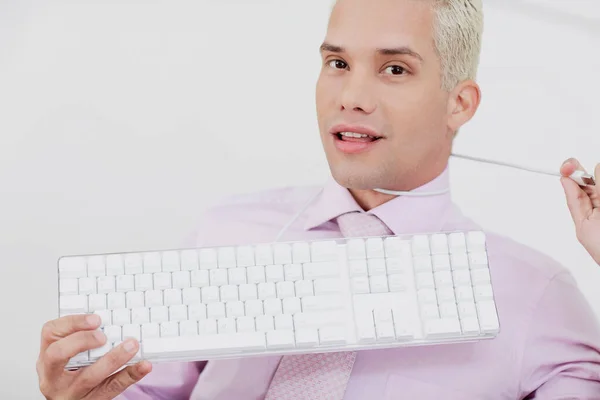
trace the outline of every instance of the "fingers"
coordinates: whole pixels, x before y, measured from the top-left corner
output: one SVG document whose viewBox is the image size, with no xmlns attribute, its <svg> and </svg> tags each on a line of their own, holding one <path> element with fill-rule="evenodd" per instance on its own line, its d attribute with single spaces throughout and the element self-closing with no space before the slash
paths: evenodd
<svg viewBox="0 0 600 400">
<path fill-rule="evenodd" d="M 69 315 L 46 323 L 42 328 L 41 341 L 41 352 L 43 352 L 53 343 L 76 332 L 86 330 L 95 330 L 100 326 L 101 320 L 99 316 L 94 314 L 90 314 L 88 315 Z"/>
<path fill-rule="evenodd" d="M 97 395 L 101 399 L 112 399 L 124 391 L 130 386 L 141 380 L 144 377 L 151 371 L 151 364 L 147 361 L 141 361 L 140 363 L 127 367 L 104 381 L 101 385 L 94 390 L 94 395 Z"/>
<path fill-rule="evenodd" d="M 568 177 L 573 174 L 576 170 L 580 169 L 584 170 L 583 169 L 577 159 L 570 158 L 563 163 L 560 169 L 561 176 Z"/>
<path fill-rule="evenodd" d="M 82 370 L 81 373 L 75 381 L 74 385 L 82 390 L 86 393 L 100 385 L 105 379 L 132 359 L 135 355 L 139 348 L 139 343 L 134 339 L 128 339 L 102 357 L 92 365 Z"/>
<path fill-rule="evenodd" d="M 596 178 L 596 185 L 592 187 L 589 188 L 591 191 L 590 197 L 592 201 L 592 204 L 594 208 L 600 208 L 600 181 L 597 180 L 600 179 L 600 163 L 598 164 L 597 164 L 595 168 L 594 175 Z"/>
<path fill-rule="evenodd" d="M 593 209 L 592 202 L 588 194 L 575 182 L 569 178 L 563 177 L 562 176 L 561 181 L 565 194 L 569 211 L 577 229 L 582 221 L 584 221 L 589 216 Z"/>
<path fill-rule="evenodd" d="M 45 370 L 47 374 L 52 374 L 53 372 L 62 373 L 64 368 L 70 359 L 76 355 L 84 351 L 100 347 L 106 342 L 106 338 L 105 334 L 97 330 L 92 331 L 80 331 L 72 334 L 51 344 L 46 351 L 43 357 Z"/>
</svg>

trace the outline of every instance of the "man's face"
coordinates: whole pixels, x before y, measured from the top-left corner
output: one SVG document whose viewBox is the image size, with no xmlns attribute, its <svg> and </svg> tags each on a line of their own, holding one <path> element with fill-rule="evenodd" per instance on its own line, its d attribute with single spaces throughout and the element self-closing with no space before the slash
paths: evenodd
<svg viewBox="0 0 600 400">
<path fill-rule="evenodd" d="M 452 133 L 448 127 L 448 93 L 442 90 L 441 67 L 435 51 L 433 33 L 433 16 L 430 1 L 398 0 L 339 0 L 332 12 L 322 52 L 322 70 L 317 83 L 316 98 L 319 127 L 324 148 L 332 174 L 341 185 L 353 189 L 368 189 L 379 188 L 407 190 L 433 179 L 445 167 L 451 149 Z M 343 137 L 340 132 L 369 134 L 376 137 Z"/>
</svg>

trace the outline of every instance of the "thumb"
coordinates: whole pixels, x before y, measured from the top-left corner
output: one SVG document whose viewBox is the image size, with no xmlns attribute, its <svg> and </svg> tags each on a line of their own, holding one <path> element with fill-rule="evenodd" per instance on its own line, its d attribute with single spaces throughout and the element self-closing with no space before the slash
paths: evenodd
<svg viewBox="0 0 600 400">
<path fill-rule="evenodd" d="M 149 373 L 152 369 L 151 364 L 147 361 L 142 361 L 134 365 L 129 366 L 114 374 L 108 378 L 101 384 L 93 390 L 91 398 L 95 399 L 98 398 L 107 400 L 115 398 L 129 387 L 139 381 Z"/>
<path fill-rule="evenodd" d="M 563 177 L 561 179 L 561 183 L 563 187 L 567 203 L 571 216 L 576 226 L 576 227 L 589 216 L 592 210 L 592 203 L 590 198 L 586 192 L 575 182 L 569 178 Z"/>
</svg>

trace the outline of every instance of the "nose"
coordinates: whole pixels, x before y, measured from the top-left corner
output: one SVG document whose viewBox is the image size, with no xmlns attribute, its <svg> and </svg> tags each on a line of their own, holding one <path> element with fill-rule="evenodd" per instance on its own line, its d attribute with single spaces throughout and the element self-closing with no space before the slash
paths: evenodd
<svg viewBox="0 0 600 400">
<path fill-rule="evenodd" d="M 341 109 L 346 111 L 357 112 L 365 114 L 370 114 L 374 112 L 376 108 L 376 104 L 367 78 L 356 71 L 347 75 L 341 95 Z"/>
</svg>

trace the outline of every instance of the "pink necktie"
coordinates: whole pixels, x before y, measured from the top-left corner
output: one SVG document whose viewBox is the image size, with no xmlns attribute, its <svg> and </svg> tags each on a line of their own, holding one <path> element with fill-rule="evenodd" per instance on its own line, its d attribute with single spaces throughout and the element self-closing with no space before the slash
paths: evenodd
<svg viewBox="0 0 600 400">
<path fill-rule="evenodd" d="M 264 400 L 339 400 L 343 399 L 346 388 L 356 356 L 356 352 L 338 352 L 336 353 L 327 353 L 284 356 L 279 364 Z M 376 216 L 361 212 L 351 212 L 340 216 L 336 219 L 343 237 L 383 236 L 392 234 L 388 227 Z"/>
</svg>

